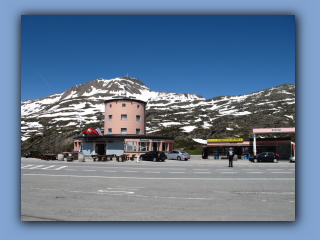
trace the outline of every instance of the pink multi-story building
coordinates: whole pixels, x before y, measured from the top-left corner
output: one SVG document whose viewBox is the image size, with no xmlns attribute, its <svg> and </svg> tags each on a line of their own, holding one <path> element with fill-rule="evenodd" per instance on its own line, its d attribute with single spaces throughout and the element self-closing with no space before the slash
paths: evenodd
<svg viewBox="0 0 320 240">
<path fill-rule="evenodd" d="M 146 135 L 146 102 L 134 99 L 123 99 L 111 99 L 105 101 L 105 114 L 104 131 L 104 135 L 113 134 L 123 134 Z"/>
<path fill-rule="evenodd" d="M 98 136 L 92 135 L 77 137 L 74 140 L 74 151 L 82 151 L 86 156 L 95 155 L 109 155 L 114 154 L 118 156 L 124 154 L 131 156 L 150 151 L 162 151 L 166 152 L 174 150 L 174 142 L 173 138 L 150 136 L 146 135 L 146 102 L 140 100 L 124 97 L 126 98 L 116 98 L 105 100 L 104 136 Z"/>
</svg>

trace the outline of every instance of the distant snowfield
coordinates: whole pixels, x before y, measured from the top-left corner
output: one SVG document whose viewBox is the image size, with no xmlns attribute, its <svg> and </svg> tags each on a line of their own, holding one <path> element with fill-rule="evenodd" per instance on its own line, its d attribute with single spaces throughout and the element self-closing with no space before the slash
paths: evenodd
<svg viewBox="0 0 320 240">
<path fill-rule="evenodd" d="M 204 129 L 209 129 L 212 125 L 210 123 L 206 122 L 204 122 L 202 126 Z"/>
<path fill-rule="evenodd" d="M 152 117 L 156 117 L 149 121 L 150 127 L 145 128 L 148 133 L 159 131 L 161 127 L 180 126 L 183 132 L 190 133 L 200 124 L 202 128 L 207 129 L 212 128 L 212 121 L 224 116 L 239 116 L 252 114 L 250 106 L 261 106 L 274 114 L 282 111 L 285 104 L 287 106 L 295 103 L 294 93 L 282 90 L 277 87 L 245 95 L 233 96 L 226 96 L 210 99 L 206 99 L 198 95 L 188 93 L 156 92 L 151 90 L 146 86 L 135 80 L 130 79 L 125 81 L 127 82 L 127 96 L 147 102 L 146 110 L 152 112 Z M 113 98 L 109 95 L 123 97 L 122 93 L 125 87 L 123 78 L 108 79 L 99 79 L 95 80 L 98 85 L 90 85 L 90 81 L 84 85 L 77 85 L 65 92 L 57 94 L 53 94 L 47 97 L 40 99 L 21 102 L 21 139 L 26 140 L 31 132 L 35 132 L 43 127 L 38 121 L 44 118 L 53 119 L 51 123 L 64 122 L 62 127 L 71 127 L 76 126 L 80 122 L 95 125 L 98 121 L 97 116 L 103 116 L 105 108 L 104 101 Z M 274 93 L 280 93 L 285 94 L 285 98 L 280 100 L 269 100 L 278 98 L 272 98 L 261 101 L 261 97 L 271 96 Z M 294 115 L 285 115 L 288 121 L 294 120 Z M 106 88 L 100 89 L 94 86 L 102 86 Z M 107 87 L 115 84 L 112 90 Z M 226 128 L 227 131 L 232 131 L 234 128 Z M 130 92 L 130 88 L 135 90 Z"/>
<path fill-rule="evenodd" d="M 165 127 L 171 126 L 174 125 L 181 125 L 181 123 L 179 122 L 169 122 L 165 123 L 161 123 L 159 124 Z"/>
<path fill-rule="evenodd" d="M 194 130 L 194 129 L 198 127 L 194 126 L 183 126 L 185 127 L 180 127 L 182 128 L 184 132 L 190 132 Z"/>
<path fill-rule="evenodd" d="M 207 144 L 207 140 L 199 139 L 193 139 L 194 141 L 199 143 L 202 144 Z"/>
</svg>

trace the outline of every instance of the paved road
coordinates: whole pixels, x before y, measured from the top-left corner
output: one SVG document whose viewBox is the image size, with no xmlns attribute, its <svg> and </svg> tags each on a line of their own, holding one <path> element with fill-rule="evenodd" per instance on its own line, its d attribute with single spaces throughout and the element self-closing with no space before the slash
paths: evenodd
<svg viewBox="0 0 320 240">
<path fill-rule="evenodd" d="M 196 158 L 189 161 L 166 160 L 166 162 L 157 162 L 141 161 L 141 163 L 131 162 L 93 162 L 89 159 L 84 162 L 48 161 L 21 158 L 21 220 L 26 221 L 187 221 L 295 221 L 295 165 L 286 161 L 278 163 L 254 163 L 244 160 L 234 161 L 234 168 L 229 168 L 227 160 L 201 160 Z"/>
</svg>

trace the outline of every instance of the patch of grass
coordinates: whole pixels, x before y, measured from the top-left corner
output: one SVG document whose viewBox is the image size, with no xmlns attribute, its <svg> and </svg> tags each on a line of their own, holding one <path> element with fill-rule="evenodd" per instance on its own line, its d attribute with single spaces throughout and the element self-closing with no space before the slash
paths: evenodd
<svg viewBox="0 0 320 240">
<path fill-rule="evenodd" d="M 203 149 L 201 148 L 202 149 L 188 150 L 184 150 L 187 152 L 191 155 L 202 155 L 202 153 Z"/>
</svg>

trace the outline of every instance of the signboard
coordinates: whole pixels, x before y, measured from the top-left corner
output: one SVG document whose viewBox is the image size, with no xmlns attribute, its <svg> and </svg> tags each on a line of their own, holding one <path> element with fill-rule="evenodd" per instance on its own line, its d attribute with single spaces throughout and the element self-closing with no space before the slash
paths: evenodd
<svg viewBox="0 0 320 240">
<path fill-rule="evenodd" d="M 228 138 L 224 139 L 207 139 L 207 142 L 242 142 L 243 140 L 243 138 Z"/>
<path fill-rule="evenodd" d="M 150 139 L 139 139 L 140 142 L 150 142 Z M 161 142 L 161 139 L 151 139 L 153 143 L 154 142 Z"/>
</svg>

